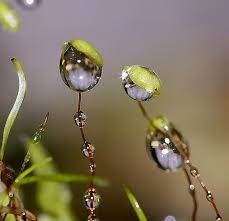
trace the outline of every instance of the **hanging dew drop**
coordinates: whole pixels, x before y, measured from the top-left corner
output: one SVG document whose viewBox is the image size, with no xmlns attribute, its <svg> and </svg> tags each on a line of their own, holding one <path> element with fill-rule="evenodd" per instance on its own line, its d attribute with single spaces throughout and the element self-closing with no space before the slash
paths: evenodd
<svg viewBox="0 0 229 221">
<path fill-rule="evenodd" d="M 27 9 L 34 9 L 38 7 L 41 3 L 41 0 L 18 0 L 18 3 L 23 7 Z"/>
<path fill-rule="evenodd" d="M 166 134 L 163 133 L 158 129 L 150 125 L 146 138 L 146 148 L 150 158 L 154 160 L 158 166 L 160 168 L 167 171 L 175 171 L 181 167 L 183 166 L 184 162 L 175 145 Z M 168 128 L 179 136 L 186 149 L 184 150 L 188 155 L 188 145 L 184 142 L 182 137 L 180 133 L 170 124 L 167 125 Z M 153 122 L 154 122 L 159 119 L 154 119 Z"/>
<path fill-rule="evenodd" d="M 68 87 L 75 91 L 82 92 L 87 91 L 93 88 L 99 81 L 101 77 L 103 63 L 102 58 L 95 48 L 87 42 L 83 40 L 72 40 L 64 45 L 60 61 L 60 73 L 63 80 Z"/>
<path fill-rule="evenodd" d="M 90 214 L 88 217 L 88 221 L 99 221 L 99 219 L 97 218 L 95 214 Z"/>
<path fill-rule="evenodd" d="M 176 221 L 175 217 L 171 216 L 166 216 L 168 217 L 165 217 L 164 221 Z"/>
<path fill-rule="evenodd" d="M 101 198 L 99 194 L 96 192 L 94 188 L 91 188 L 87 190 L 84 196 L 84 200 L 86 208 L 91 210 L 94 209 L 98 208 L 98 207 L 100 203 L 100 198 Z"/>
<path fill-rule="evenodd" d="M 160 94 L 160 90 L 161 86 L 160 80 L 156 73 L 145 67 L 137 65 L 134 65 L 130 66 L 125 66 L 122 71 L 122 83 L 125 90 L 128 95 L 129 96 L 133 99 L 139 101 L 144 101 L 148 100 L 152 97 L 158 96 Z"/>
</svg>

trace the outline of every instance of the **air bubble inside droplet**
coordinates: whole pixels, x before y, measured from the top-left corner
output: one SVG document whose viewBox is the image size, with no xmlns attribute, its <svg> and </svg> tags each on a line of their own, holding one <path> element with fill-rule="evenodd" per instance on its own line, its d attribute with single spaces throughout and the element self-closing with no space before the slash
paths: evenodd
<svg viewBox="0 0 229 221">
<path fill-rule="evenodd" d="M 76 91 L 81 92 L 87 91 L 93 88 L 99 81 L 101 77 L 102 72 L 102 68 L 89 59 L 86 55 L 80 52 L 75 48 L 73 46 L 69 45 L 68 49 L 66 51 L 62 56 L 60 62 L 60 70 L 61 76 L 63 80 L 71 89 Z"/>
</svg>

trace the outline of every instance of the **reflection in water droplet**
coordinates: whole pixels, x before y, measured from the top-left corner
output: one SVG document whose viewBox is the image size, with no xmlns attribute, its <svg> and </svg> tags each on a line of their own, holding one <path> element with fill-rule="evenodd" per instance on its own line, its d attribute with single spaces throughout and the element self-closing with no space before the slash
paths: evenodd
<svg viewBox="0 0 229 221">
<path fill-rule="evenodd" d="M 168 217 L 165 217 L 164 221 L 176 221 L 175 217 L 171 216 L 166 216 Z"/>
<path fill-rule="evenodd" d="M 127 71 L 124 70 L 122 73 L 122 83 L 125 90 L 129 97 L 133 98 L 134 100 L 141 101 L 145 101 L 149 99 L 153 96 L 153 93 L 147 92 L 145 89 L 141 88 L 138 86 L 131 80 L 129 75 Z"/>
<path fill-rule="evenodd" d="M 97 84 L 101 77 L 102 72 L 102 68 L 93 62 L 84 54 L 80 52 L 70 44 L 67 50 L 63 55 L 61 58 L 60 63 L 60 70 L 61 76 L 66 85 L 70 87 L 72 89 L 76 91 L 81 92 L 87 91 L 91 89 Z"/>
<path fill-rule="evenodd" d="M 91 189 L 87 190 L 84 196 L 84 200 L 86 208 L 91 210 L 92 209 L 98 208 L 98 207 L 100 203 L 100 195 L 96 192 L 94 188 L 89 188 Z"/>
<path fill-rule="evenodd" d="M 171 171 L 175 171 L 183 165 L 183 161 L 181 156 L 177 153 L 176 148 L 176 147 L 171 141 L 171 140 L 158 130 L 154 131 L 150 131 L 147 135 L 146 140 L 146 145 L 147 151 L 149 154 L 150 158 L 154 160 L 161 169 Z"/>
<path fill-rule="evenodd" d="M 36 144 L 40 142 L 41 140 L 41 133 L 38 131 L 34 134 L 32 139 L 34 144 Z"/>
<path fill-rule="evenodd" d="M 95 149 L 95 148 L 91 143 L 87 142 L 85 142 L 82 147 L 82 151 L 84 156 L 90 158 L 88 157 L 93 157 Z"/>
<path fill-rule="evenodd" d="M 80 111 L 78 112 L 74 115 L 74 119 L 76 124 L 79 128 L 83 128 L 84 127 L 86 123 L 87 117 L 84 113 L 85 112 Z"/>
<path fill-rule="evenodd" d="M 33 9 L 37 7 L 41 4 L 41 0 L 18 0 L 19 4 L 25 8 L 29 9 Z"/>
</svg>

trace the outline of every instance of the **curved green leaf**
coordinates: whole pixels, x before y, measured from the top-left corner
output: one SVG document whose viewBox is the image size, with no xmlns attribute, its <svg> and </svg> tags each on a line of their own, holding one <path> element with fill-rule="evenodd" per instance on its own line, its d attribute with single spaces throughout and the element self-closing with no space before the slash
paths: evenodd
<svg viewBox="0 0 229 221">
<path fill-rule="evenodd" d="M 147 219 L 143 211 L 140 207 L 138 203 L 136 198 L 127 186 L 124 185 L 124 189 L 130 202 L 132 206 L 135 211 L 135 212 L 138 217 L 139 221 L 147 221 Z"/>
<path fill-rule="evenodd" d="M 27 86 L 25 77 L 24 73 L 20 64 L 16 59 L 16 58 L 11 59 L 11 60 L 15 68 L 18 75 L 19 83 L 19 88 L 17 97 L 13 106 L 8 117 L 4 128 L 2 142 L 0 153 L 0 160 L 2 160 L 4 156 L 5 147 L 6 147 L 10 131 L 15 121 L 19 111 L 24 99 L 26 91 Z"/>
<path fill-rule="evenodd" d="M 19 19 L 15 11 L 6 3 L 2 0 L 0 0 L 0 23 L 3 27 L 5 29 L 9 31 L 14 31 L 14 32 L 18 31 L 19 27 Z"/>
</svg>

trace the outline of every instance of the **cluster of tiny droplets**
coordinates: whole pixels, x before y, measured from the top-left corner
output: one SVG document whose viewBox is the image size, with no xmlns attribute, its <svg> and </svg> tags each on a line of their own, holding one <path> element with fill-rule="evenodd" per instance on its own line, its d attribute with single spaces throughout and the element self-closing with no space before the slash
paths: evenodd
<svg viewBox="0 0 229 221">
<path fill-rule="evenodd" d="M 84 200 L 85 206 L 89 212 L 88 221 L 98 221 L 95 212 L 100 203 L 100 196 L 96 191 L 94 186 L 93 179 L 95 175 L 96 169 L 94 158 L 95 147 L 86 139 L 84 131 L 84 126 L 86 125 L 87 117 L 85 113 L 81 109 L 81 93 L 87 91 L 91 90 L 99 81 L 101 77 L 103 63 L 102 58 L 92 45 L 87 42 L 83 40 L 78 39 L 74 39 L 69 42 L 66 42 L 63 47 L 60 62 L 60 72 L 62 79 L 67 86 L 71 89 L 77 92 L 79 97 L 78 104 L 78 108 L 76 113 L 74 116 L 74 120 L 80 131 L 83 142 L 82 149 L 82 153 L 85 157 L 89 159 L 89 170 L 91 174 L 91 181 L 89 186 L 87 190 L 84 195 Z"/>
<path fill-rule="evenodd" d="M 82 149 L 82 153 L 85 157 L 89 159 L 89 170 L 91 174 L 92 178 L 92 180 L 87 190 L 84 195 L 84 198 L 85 206 L 89 211 L 88 221 L 98 221 L 98 219 L 96 216 L 95 211 L 98 207 L 100 203 L 100 196 L 96 191 L 93 182 L 93 178 L 95 174 L 96 170 L 96 165 L 94 160 L 94 156 L 95 148 L 90 142 L 88 142 L 85 136 L 84 131 L 83 129 L 86 123 L 87 117 L 85 113 L 81 110 L 81 93 L 79 93 L 79 99 L 78 110 L 76 114 L 74 116 L 75 124 L 79 127 L 81 134 L 83 142 Z"/>
<path fill-rule="evenodd" d="M 181 155 L 183 159 L 185 164 L 189 169 L 190 174 L 196 179 L 197 179 L 202 188 L 205 192 L 206 194 L 206 198 L 212 205 L 216 214 L 216 220 L 218 221 L 222 221 L 223 219 L 219 212 L 219 211 L 216 204 L 212 193 L 211 192 L 207 187 L 202 179 L 200 174 L 197 168 L 191 164 L 190 160 L 187 154 L 184 152 L 182 143 L 177 135 L 174 135 L 170 134 L 170 137 L 172 141 L 173 141 L 176 146 L 176 147 Z"/>
</svg>

